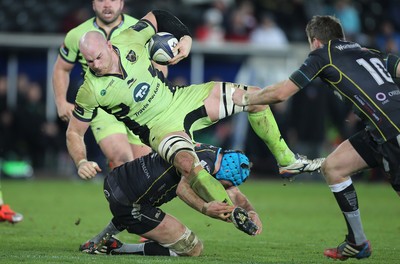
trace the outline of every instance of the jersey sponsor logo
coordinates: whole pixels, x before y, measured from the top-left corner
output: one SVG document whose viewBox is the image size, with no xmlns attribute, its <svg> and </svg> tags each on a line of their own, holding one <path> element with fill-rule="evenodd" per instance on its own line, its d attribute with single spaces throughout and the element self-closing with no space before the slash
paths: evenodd
<svg viewBox="0 0 400 264">
<path fill-rule="evenodd" d="M 104 194 L 107 200 L 108 200 L 109 196 L 110 198 L 110 192 L 109 194 L 108 190 L 104 190 Z"/>
<path fill-rule="evenodd" d="M 380 92 L 376 94 L 376 98 L 378 101 L 382 101 L 386 100 L 386 95 L 384 93 Z"/>
<path fill-rule="evenodd" d="M 204 169 L 207 169 L 205 170 L 209 173 L 212 173 L 210 171 L 210 167 L 208 165 L 206 161 L 202 160 L 201 159 L 200 163 Z"/>
<path fill-rule="evenodd" d="M 388 94 L 389 96 L 393 96 L 400 95 L 400 90 L 392 90 L 394 91 L 390 91 Z"/>
<path fill-rule="evenodd" d="M 385 93 L 380 92 L 376 94 L 376 99 L 382 103 L 382 105 L 383 105 L 389 102 Z"/>
<path fill-rule="evenodd" d="M 107 88 L 105 88 L 100 91 L 100 95 L 103 96 L 105 96 L 107 92 L 107 89 L 113 85 L 114 81 L 115 80 L 111 80 L 106 87 Z"/>
<path fill-rule="evenodd" d="M 80 106 L 76 104 L 75 103 L 75 107 L 74 111 L 80 115 L 83 116 L 84 114 L 84 109 Z"/>
<path fill-rule="evenodd" d="M 135 24 L 136 25 L 131 26 L 132 29 L 139 32 L 144 29 L 148 27 L 148 24 L 143 21 L 140 21 Z"/>
<path fill-rule="evenodd" d="M 131 206 L 133 207 L 131 213 L 131 214 L 133 218 L 139 220 L 137 221 L 141 221 L 142 217 L 142 215 L 140 211 L 141 211 L 141 205 L 139 204 L 135 204 L 135 203 Z"/>
<path fill-rule="evenodd" d="M 137 85 L 133 91 L 133 98 L 135 102 L 139 102 L 144 100 L 147 96 L 150 90 L 150 85 L 146 83 L 141 83 Z"/>
<path fill-rule="evenodd" d="M 127 55 L 126 58 L 126 59 L 132 63 L 135 63 L 137 61 L 137 57 L 136 53 L 132 50 L 130 50 Z"/>
<path fill-rule="evenodd" d="M 159 209 L 157 209 L 157 211 L 155 215 L 155 218 L 158 219 L 159 219 L 159 218 L 161 214 L 161 210 Z"/>
<path fill-rule="evenodd" d="M 136 112 L 134 113 L 135 117 L 137 117 L 141 114 L 148 108 L 150 104 L 157 94 L 159 90 L 160 85 L 158 83 L 153 93 L 149 98 L 147 102 Z M 144 99 L 147 95 L 149 91 L 149 85 L 146 91 L 146 94 L 142 100 L 139 101 L 145 100 Z M 134 90 L 134 94 L 135 96 L 135 92 Z M 134 100 L 137 102 L 139 102 L 135 100 L 137 99 Z M 136 87 L 135 90 L 137 89 Z M 139 85 L 140 87 L 140 84 Z"/>
<path fill-rule="evenodd" d="M 64 43 L 61 48 L 61 52 L 66 56 L 68 56 L 69 52 L 69 50 L 65 45 Z"/>
<path fill-rule="evenodd" d="M 376 100 L 381 101 L 381 102 L 386 100 L 386 94 L 382 93 L 377 93 L 375 96 Z"/>
<path fill-rule="evenodd" d="M 345 50 L 346 49 L 362 48 L 361 47 L 358 43 L 351 43 L 349 44 L 344 44 L 336 45 L 335 48 L 341 51 Z"/>
<path fill-rule="evenodd" d="M 150 174 L 145 163 L 144 159 L 141 156 L 139 159 L 140 165 L 142 169 L 142 170 L 144 173 L 146 178 L 149 179 L 150 179 Z"/>
</svg>

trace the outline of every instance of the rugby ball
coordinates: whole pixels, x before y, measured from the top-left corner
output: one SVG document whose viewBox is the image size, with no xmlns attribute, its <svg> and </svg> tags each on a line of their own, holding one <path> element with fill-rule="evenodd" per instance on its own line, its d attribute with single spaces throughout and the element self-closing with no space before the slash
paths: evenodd
<svg viewBox="0 0 400 264">
<path fill-rule="evenodd" d="M 175 37 L 175 36 L 170 33 L 166 32 L 159 32 L 152 36 L 153 37 L 149 40 L 149 44 L 148 46 L 150 58 L 157 63 L 164 65 L 167 65 L 169 60 L 173 58 L 177 53 L 178 52 L 173 52 L 173 48 L 177 45 L 178 41 Z"/>
</svg>

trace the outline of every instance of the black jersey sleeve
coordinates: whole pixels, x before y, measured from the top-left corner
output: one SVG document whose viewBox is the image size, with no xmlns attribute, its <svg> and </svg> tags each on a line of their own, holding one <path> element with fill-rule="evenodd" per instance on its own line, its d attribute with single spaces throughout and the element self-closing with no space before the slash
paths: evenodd
<svg viewBox="0 0 400 264">
<path fill-rule="evenodd" d="M 175 16 L 168 12 L 164 10 L 153 10 L 152 12 L 156 18 L 158 26 L 158 32 L 168 32 L 174 35 L 178 40 L 185 35 L 187 35 L 191 36 L 189 29 Z"/>
<path fill-rule="evenodd" d="M 307 86 L 311 81 L 317 77 L 319 72 L 322 68 L 321 63 L 321 58 L 315 54 L 311 53 L 307 59 L 304 62 L 299 69 L 292 73 L 289 78 L 292 81 L 301 89 Z"/>
<path fill-rule="evenodd" d="M 398 65 L 400 61 L 400 57 L 394 54 L 388 54 L 386 58 L 386 66 L 388 71 L 391 75 L 391 76 L 395 78 L 399 78 L 400 76 L 397 76 L 396 74 Z"/>
</svg>

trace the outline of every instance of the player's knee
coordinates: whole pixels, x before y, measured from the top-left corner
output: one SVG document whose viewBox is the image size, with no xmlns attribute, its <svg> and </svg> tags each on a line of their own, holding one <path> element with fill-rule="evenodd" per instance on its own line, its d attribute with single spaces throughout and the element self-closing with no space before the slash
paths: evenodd
<svg viewBox="0 0 400 264">
<path fill-rule="evenodd" d="M 133 155 L 133 159 L 139 158 L 149 154 L 152 152 L 152 149 L 149 147 L 145 145 L 141 145 L 131 144 L 131 147 Z"/>
<path fill-rule="evenodd" d="M 197 163 L 198 159 L 194 149 L 193 143 L 188 139 L 180 135 L 173 135 L 165 138 L 161 141 L 158 148 L 158 152 L 165 160 L 174 165 L 180 167 L 184 165 L 186 169 L 187 164 Z"/>
<path fill-rule="evenodd" d="M 198 256 L 202 253 L 203 247 L 202 243 L 195 234 L 191 230 L 186 227 L 185 231 L 184 232 L 175 242 L 166 244 L 160 244 L 163 246 L 168 248 L 173 251 L 179 255 L 186 256 Z"/>
<path fill-rule="evenodd" d="M 120 152 L 119 153 L 115 153 L 112 155 L 108 157 L 107 157 L 110 163 L 110 167 L 113 168 L 117 167 L 123 164 L 132 160 L 133 160 L 133 156 L 132 153 Z"/>
<path fill-rule="evenodd" d="M 338 181 L 341 181 L 342 176 L 337 173 L 339 171 L 335 167 L 334 163 L 330 162 L 329 156 L 321 165 L 321 169 L 320 169 L 322 174 L 328 183 L 334 183 Z M 348 175 L 344 175 L 345 177 Z"/>
<path fill-rule="evenodd" d="M 187 151 L 182 151 L 176 154 L 173 164 L 173 165 L 185 176 L 190 174 L 192 169 L 193 169 L 195 162 L 195 158 L 191 152 Z"/>
</svg>

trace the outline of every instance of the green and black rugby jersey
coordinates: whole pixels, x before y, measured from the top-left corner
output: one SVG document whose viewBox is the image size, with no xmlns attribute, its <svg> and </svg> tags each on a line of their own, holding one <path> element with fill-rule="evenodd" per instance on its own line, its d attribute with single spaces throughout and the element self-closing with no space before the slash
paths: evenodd
<svg viewBox="0 0 400 264">
<path fill-rule="evenodd" d="M 79 62 L 82 66 L 83 72 L 85 72 L 87 68 L 87 64 L 85 60 L 79 50 L 79 42 L 81 38 L 86 32 L 91 31 L 96 31 L 100 32 L 109 40 L 116 36 L 121 32 L 127 28 L 135 24 L 138 20 L 130 16 L 122 14 L 122 20 L 120 24 L 113 28 L 110 32 L 109 36 L 107 36 L 105 30 L 98 25 L 96 21 L 95 17 L 90 19 L 86 21 L 74 28 L 69 31 L 65 37 L 63 45 L 60 47 L 59 52 L 60 55 L 66 62 L 74 64 L 74 63 Z"/>
<path fill-rule="evenodd" d="M 299 69 L 292 74 L 289 78 L 300 88 L 304 88 L 314 79 L 319 77 L 333 88 L 335 92 L 343 101 L 347 101 L 351 103 L 354 111 L 364 122 L 367 129 L 378 143 L 384 142 L 400 134 L 400 91 L 398 86 L 394 82 L 389 72 L 393 73 L 397 64 L 393 63 L 387 64 L 383 54 L 378 52 L 366 49 L 356 43 L 339 40 L 331 40 L 327 45 L 311 52 L 308 57 Z"/>
<path fill-rule="evenodd" d="M 130 203 L 149 204 L 155 206 L 159 206 L 171 200 L 176 197 L 176 189 L 181 177 L 177 170 L 163 159 L 156 153 L 152 153 L 121 165 L 110 172 L 108 176 L 112 178 L 128 199 Z M 197 143 L 195 149 L 200 161 L 204 167 L 210 174 L 214 175 L 215 165 L 220 148 L 215 147 L 207 144 L 201 144 Z"/>
<path fill-rule="evenodd" d="M 160 118 L 164 118 L 163 114 L 169 107 L 174 95 L 174 89 L 164 77 L 162 73 L 154 68 L 148 55 L 146 44 L 156 31 L 150 22 L 142 20 L 133 26 L 128 28 L 112 39 L 113 50 L 118 54 L 120 63 L 121 74 L 108 74 L 101 76 L 97 76 L 90 68 L 86 71 L 84 82 L 79 89 L 77 95 L 75 102 L 75 109 L 73 113 L 79 120 L 86 122 L 90 122 L 96 115 L 98 107 L 115 116 L 120 121 L 124 122 L 127 127 L 134 133 L 140 136 L 143 142 L 148 144 L 148 127 L 152 127 Z M 146 111 L 146 109 L 151 109 L 151 111 Z"/>
</svg>

